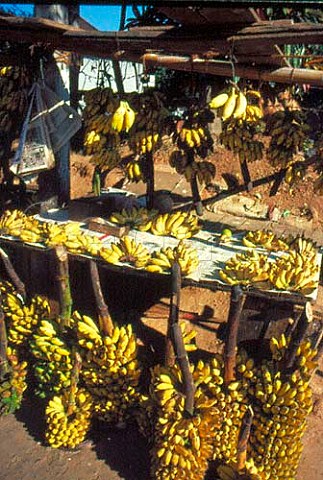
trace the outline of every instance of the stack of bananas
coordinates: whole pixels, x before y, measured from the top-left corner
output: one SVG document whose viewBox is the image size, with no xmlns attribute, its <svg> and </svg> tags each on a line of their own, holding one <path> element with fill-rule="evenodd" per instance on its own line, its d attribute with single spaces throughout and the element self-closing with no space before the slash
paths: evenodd
<svg viewBox="0 0 323 480">
<path fill-rule="evenodd" d="M 10 344 L 19 347 L 26 346 L 41 319 L 47 317 L 49 313 L 49 305 L 47 300 L 39 296 L 34 296 L 28 306 L 17 293 L 8 291 L 3 296 L 3 308 L 8 325 L 8 340 Z"/>
<path fill-rule="evenodd" d="M 235 462 L 231 462 L 228 464 L 221 465 L 217 468 L 217 472 L 218 478 L 215 480 L 265 480 L 263 473 L 259 472 L 258 468 L 255 465 L 252 459 L 246 461 L 245 467 L 241 470 L 239 470 Z"/>
<path fill-rule="evenodd" d="M 229 150 L 238 155 L 240 161 L 242 162 L 246 160 L 250 162 L 260 160 L 263 155 L 264 145 L 261 141 L 254 138 L 256 131 L 253 123 L 244 120 L 239 122 L 235 121 L 226 122 L 223 126 L 222 131 L 219 138 L 222 145 Z"/>
<path fill-rule="evenodd" d="M 32 243 L 43 242 L 43 235 L 42 224 L 38 220 L 31 216 L 28 216 L 23 212 L 17 209 L 11 211 L 7 209 L 3 214 L 0 219 L 0 233 L 5 235 L 9 235 L 20 238 L 24 242 Z"/>
<path fill-rule="evenodd" d="M 296 110 L 286 110 L 275 112 L 269 119 L 267 132 L 271 137 L 270 143 L 266 153 L 272 166 L 288 167 L 295 159 L 295 155 L 302 151 L 304 142 L 306 139 L 309 129 L 303 112 Z"/>
<path fill-rule="evenodd" d="M 251 431 L 249 453 L 258 469 L 263 475 L 266 480 L 280 478 L 293 480 L 295 477 L 302 449 L 302 439 L 306 424 L 306 419 L 312 408 L 312 393 L 309 384 L 309 377 L 317 364 L 312 360 L 316 354 L 307 341 L 302 343 L 297 353 L 299 363 L 306 367 L 306 374 L 300 369 L 285 375 L 278 368 L 277 359 L 282 357 L 283 353 L 277 354 L 278 350 L 286 351 L 286 339 L 272 339 L 270 343 L 273 350 L 272 359 L 264 361 L 258 368 L 255 378 L 250 386 L 250 394 L 254 399 L 253 407 L 254 411 L 253 427 Z"/>
<path fill-rule="evenodd" d="M 180 130 L 178 134 L 178 138 L 177 143 L 180 148 L 187 149 L 187 148 L 196 150 L 197 154 L 203 146 L 209 147 L 209 136 L 206 132 L 205 127 L 197 124 L 195 125 L 187 125 L 186 127 L 184 122 L 184 126 Z"/>
<path fill-rule="evenodd" d="M 245 120 L 249 123 L 256 122 L 263 117 L 263 111 L 259 104 L 259 100 L 261 99 L 261 92 L 254 90 L 248 90 L 244 92 L 236 86 L 233 86 L 229 91 L 221 93 L 212 99 L 209 104 L 211 109 L 219 109 L 219 114 L 224 122 L 232 120 L 236 121 Z"/>
<path fill-rule="evenodd" d="M 245 234 L 242 240 L 242 242 L 245 246 L 249 248 L 262 247 L 270 251 L 285 251 L 289 249 L 289 244 L 285 241 L 277 237 L 272 231 L 260 230 L 250 231 Z"/>
<path fill-rule="evenodd" d="M 83 361 L 83 365 L 80 375 L 87 389 L 93 397 L 95 415 L 102 420 L 115 423 L 123 422 L 127 419 L 128 409 L 135 406 L 139 401 L 140 396 L 139 387 L 139 380 L 141 372 L 137 358 L 137 347 L 136 338 L 132 330 L 131 324 L 121 326 L 115 325 L 111 336 L 100 331 L 94 320 L 87 316 L 74 313 L 78 343 Z"/>
<path fill-rule="evenodd" d="M 219 271 L 220 278 L 226 283 L 233 285 L 237 284 L 246 285 L 256 284 L 259 282 L 266 282 L 268 281 L 271 268 L 271 264 L 268 259 L 267 255 L 259 253 L 254 250 L 250 250 L 245 253 L 239 253 L 226 261 L 224 268 Z"/>
<path fill-rule="evenodd" d="M 99 255 L 106 261 L 113 264 L 120 263 L 128 263 L 138 268 L 142 268 L 146 266 L 150 258 L 150 254 L 148 250 L 142 243 L 138 243 L 132 238 L 128 236 L 123 236 L 118 243 L 111 243 L 109 247 L 104 247 L 100 249 Z"/>
<path fill-rule="evenodd" d="M 67 390 L 62 393 L 51 398 L 46 406 L 45 415 L 47 424 L 45 434 L 46 442 L 53 448 L 63 448 L 72 449 L 76 447 L 85 440 L 91 426 L 92 408 L 92 402 L 91 395 L 85 390 L 81 388 L 77 388 L 73 396 L 73 401 L 71 401 L 70 392 Z"/>
<path fill-rule="evenodd" d="M 26 380 L 28 363 L 24 360 L 20 360 L 18 352 L 11 347 L 7 347 L 6 355 L 7 359 L 9 372 L 0 381 L 0 416 L 6 414 L 12 413 L 20 407 L 23 396 L 23 394 L 27 388 L 27 384 Z"/>
<path fill-rule="evenodd" d="M 184 212 L 179 211 L 172 213 L 166 213 L 158 215 L 140 226 L 140 231 L 149 231 L 155 235 L 162 236 L 169 235 L 181 240 L 190 238 L 200 231 L 201 227 L 197 216 L 190 212 Z"/>
<path fill-rule="evenodd" d="M 269 279 L 274 288 L 281 290 L 285 290 L 299 293 L 305 295 L 309 295 L 318 287 L 319 277 L 319 266 L 317 262 L 317 256 L 307 255 L 305 251 L 301 253 L 291 248 L 287 254 L 277 258 L 275 262 L 272 263 L 269 272 Z"/>
<path fill-rule="evenodd" d="M 51 395 L 62 391 L 62 389 L 69 387 L 71 379 L 71 372 L 73 367 L 72 350 L 72 346 L 67 339 L 60 331 L 59 324 L 53 320 L 42 320 L 39 325 L 30 342 L 30 347 L 31 353 L 34 358 L 33 367 L 34 372 L 37 383 L 36 394 L 42 398 L 46 398 Z"/>
<path fill-rule="evenodd" d="M 147 221 L 149 221 L 157 215 L 158 211 L 153 209 L 149 210 L 144 207 L 134 207 L 130 209 L 123 208 L 120 212 L 113 212 L 109 218 L 109 222 L 115 223 L 119 225 L 128 225 L 134 228 L 138 228 L 139 229 L 141 225 L 146 225 Z"/>
<path fill-rule="evenodd" d="M 181 275 L 186 276 L 192 274 L 197 268 L 199 263 L 197 251 L 195 248 L 187 245 L 182 240 L 175 248 L 167 247 L 162 248 L 158 251 L 154 252 L 144 269 L 150 272 L 162 273 L 170 271 L 175 261 L 177 261 L 180 267 Z"/>
<path fill-rule="evenodd" d="M 160 133 L 156 132 L 154 133 L 150 133 L 144 130 L 140 130 L 135 132 L 131 132 L 131 136 L 129 140 L 129 145 L 136 155 L 144 154 L 152 151 L 160 147 L 161 141 Z"/>
<path fill-rule="evenodd" d="M 145 183 L 147 183 L 147 176 L 145 170 L 145 165 L 142 157 L 138 159 L 133 159 L 125 165 L 125 172 L 127 179 L 131 182 L 137 183 L 141 181 Z"/>
<path fill-rule="evenodd" d="M 169 162 L 171 167 L 175 168 L 176 172 L 180 174 L 184 174 L 187 181 L 189 182 L 196 176 L 201 184 L 207 185 L 211 183 L 215 176 L 216 170 L 214 164 L 209 161 L 190 161 L 186 152 L 185 149 L 181 148 L 172 152 L 169 158 Z"/>
</svg>

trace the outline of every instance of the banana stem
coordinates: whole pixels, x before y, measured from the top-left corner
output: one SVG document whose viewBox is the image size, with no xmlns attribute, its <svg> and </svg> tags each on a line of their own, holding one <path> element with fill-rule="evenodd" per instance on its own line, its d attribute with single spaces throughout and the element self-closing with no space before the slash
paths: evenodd
<svg viewBox="0 0 323 480">
<path fill-rule="evenodd" d="M 230 305 L 227 326 L 227 337 L 224 349 L 224 377 L 225 385 L 227 385 L 235 379 L 236 356 L 238 331 L 239 328 L 240 318 L 242 312 L 245 299 L 245 295 L 243 293 L 240 285 L 234 285 L 231 292 Z"/>
<path fill-rule="evenodd" d="M 147 171 L 147 187 L 146 191 L 147 197 L 147 207 L 148 209 L 152 209 L 154 204 L 154 192 L 155 188 L 154 173 L 154 171 L 153 152 L 151 151 L 152 152 L 147 152 L 145 155 L 146 159 Z"/>
<path fill-rule="evenodd" d="M 184 408 L 187 413 L 192 416 L 194 411 L 194 401 L 195 387 L 188 357 L 185 347 L 182 332 L 178 322 L 181 280 L 181 276 L 180 267 L 177 261 L 175 261 L 172 267 L 172 299 L 169 322 L 170 323 L 169 327 L 170 337 L 172 340 L 174 351 L 182 374 L 183 380 L 185 399 L 185 403 Z"/>
<path fill-rule="evenodd" d="M 7 335 L 6 330 L 5 319 L 3 310 L 2 305 L 2 296 L 0 292 L 0 380 L 2 380 L 5 376 L 10 370 L 10 369 L 7 356 Z"/>
<path fill-rule="evenodd" d="M 75 397 L 79 380 L 79 375 L 81 370 L 82 364 L 82 360 L 80 354 L 76 351 L 75 350 L 74 357 L 74 364 L 73 369 L 71 375 L 71 385 L 70 385 L 68 402 L 67 411 L 67 416 L 68 416 L 72 415 L 75 411 L 75 404 L 76 406 Z"/>
<path fill-rule="evenodd" d="M 309 324 L 312 320 L 313 316 L 312 309 L 310 302 L 307 302 L 304 307 L 303 311 L 299 319 L 297 326 L 294 331 L 288 348 L 282 361 L 282 369 L 287 372 L 295 370 L 295 358 L 299 347 L 306 334 Z"/>
<path fill-rule="evenodd" d="M 72 310 L 72 300 L 70 286 L 68 255 L 67 251 L 65 247 L 60 245 L 55 248 L 55 255 L 57 262 L 57 270 L 58 272 L 56 277 L 58 282 L 59 292 L 60 314 L 59 313 L 60 323 L 61 327 L 70 327 L 70 322 Z"/>
<path fill-rule="evenodd" d="M 254 414 L 251 406 L 249 406 L 243 417 L 241 426 L 238 439 L 237 454 L 237 468 L 238 472 L 242 471 L 245 467 L 247 456 L 247 448 L 250 435 L 250 432 Z"/>
<path fill-rule="evenodd" d="M 0 249 L 0 256 L 2 260 L 5 267 L 7 273 L 10 279 L 17 291 L 23 298 L 24 300 L 26 297 L 26 292 L 24 283 L 22 282 L 14 268 L 10 259 L 6 252 L 1 248 Z"/>
<path fill-rule="evenodd" d="M 101 286 L 97 263 L 90 259 L 90 270 L 92 285 L 95 297 L 96 302 L 96 306 L 98 311 L 99 322 L 101 331 L 106 335 L 112 336 L 113 330 L 113 324 L 109 312 L 107 304 L 105 302 Z"/>
</svg>

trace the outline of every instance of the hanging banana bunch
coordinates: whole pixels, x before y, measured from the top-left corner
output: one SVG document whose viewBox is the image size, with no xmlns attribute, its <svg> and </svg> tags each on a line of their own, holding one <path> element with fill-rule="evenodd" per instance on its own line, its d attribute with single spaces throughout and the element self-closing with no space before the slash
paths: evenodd
<svg viewBox="0 0 323 480">
<path fill-rule="evenodd" d="M 220 93 L 211 100 L 209 104 L 209 108 L 218 110 L 218 114 L 221 118 L 223 122 L 244 120 L 248 123 L 256 122 L 263 117 L 263 113 L 261 105 L 262 99 L 261 93 L 256 90 L 248 90 L 242 91 L 237 85 L 233 85 L 227 92 Z"/>
<path fill-rule="evenodd" d="M 0 382 L 0 416 L 15 412 L 16 410 L 20 408 L 24 393 L 27 388 L 27 383 L 26 379 L 28 371 L 28 364 L 26 360 L 21 360 L 16 349 L 7 346 L 6 351 L 6 359 L 1 359 L 2 363 L 0 370 L 1 371 Z M 6 371 L 5 375 L 2 375 L 5 364 L 6 366 Z"/>
<path fill-rule="evenodd" d="M 125 167 L 125 172 L 127 179 L 131 182 L 137 183 L 141 181 L 145 183 L 147 183 L 147 176 L 145 170 L 145 163 L 143 158 L 139 157 L 138 159 L 133 159 L 128 162 Z"/>
</svg>

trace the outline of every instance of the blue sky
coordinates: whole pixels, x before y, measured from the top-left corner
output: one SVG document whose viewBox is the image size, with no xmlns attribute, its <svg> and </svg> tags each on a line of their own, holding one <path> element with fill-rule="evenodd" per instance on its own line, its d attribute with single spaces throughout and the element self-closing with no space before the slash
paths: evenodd
<svg viewBox="0 0 323 480">
<path fill-rule="evenodd" d="M 80 9 L 81 16 L 94 26 L 100 30 L 118 30 L 119 26 L 120 18 L 120 14 L 121 6 L 81 6 Z M 33 4 L 1 4 L 0 2 L 0 6 L 9 8 L 17 5 L 17 14 L 21 15 L 24 13 L 29 14 L 33 13 Z M 133 17 L 132 11 L 128 7 L 127 14 L 128 17 Z"/>
</svg>

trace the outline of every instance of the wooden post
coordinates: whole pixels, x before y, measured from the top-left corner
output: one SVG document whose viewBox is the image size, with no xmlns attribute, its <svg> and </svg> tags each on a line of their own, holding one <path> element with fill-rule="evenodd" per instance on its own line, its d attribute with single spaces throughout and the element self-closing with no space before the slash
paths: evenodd
<svg viewBox="0 0 323 480">
<path fill-rule="evenodd" d="M 10 370 L 10 369 L 7 357 L 7 335 L 6 330 L 5 319 L 3 310 L 2 305 L 2 295 L 0 291 L 0 381 L 2 381 L 6 375 Z"/>
<path fill-rule="evenodd" d="M 98 314 L 99 319 L 100 329 L 105 335 L 111 336 L 113 332 L 113 324 L 109 312 L 107 304 L 105 302 L 101 286 L 97 263 L 93 260 L 90 260 L 90 270 L 92 285 L 95 297 Z"/>
<path fill-rule="evenodd" d="M 77 391 L 77 388 L 79 380 L 79 375 L 81 370 L 82 364 L 82 360 L 80 354 L 76 351 L 75 350 L 74 357 L 74 362 L 73 369 L 71 375 L 71 384 L 69 390 L 69 394 L 67 412 L 67 416 L 68 416 L 72 415 L 75 411 L 75 395 Z"/>
<path fill-rule="evenodd" d="M 72 310 L 72 300 L 70 288 L 69 272 L 68 255 L 67 251 L 65 247 L 61 245 L 54 248 L 57 264 L 57 273 L 56 277 L 58 281 L 59 293 L 59 297 L 60 311 L 59 316 L 60 320 L 60 324 L 62 328 L 70 326 L 70 321 Z"/>
<path fill-rule="evenodd" d="M 232 287 L 231 295 L 229 312 L 227 324 L 227 336 L 224 349 L 224 377 L 225 385 L 227 385 L 235 379 L 236 353 L 237 342 L 239 323 L 245 299 L 245 297 L 239 284 Z"/>
<path fill-rule="evenodd" d="M 4 264 L 7 273 L 10 279 L 10 280 L 16 289 L 19 294 L 25 299 L 26 297 L 26 292 L 24 283 L 22 282 L 14 268 L 7 253 L 1 248 L 0 249 L 0 256 Z"/>
<path fill-rule="evenodd" d="M 145 155 L 147 170 L 147 187 L 146 191 L 147 197 L 147 207 L 148 209 L 152 209 L 154 204 L 154 194 L 155 188 L 154 173 L 154 169 L 153 152 L 151 151 L 152 152 L 147 152 Z"/>
<path fill-rule="evenodd" d="M 247 454 L 247 449 L 250 433 L 252 423 L 254 414 L 251 406 L 250 405 L 245 413 L 242 421 L 241 428 L 239 433 L 237 451 L 237 468 L 238 472 L 242 471 L 245 467 Z"/>
<path fill-rule="evenodd" d="M 185 349 L 182 332 L 178 322 L 179 305 L 181 278 L 180 268 L 179 264 L 175 261 L 172 267 L 172 300 L 171 309 L 169 323 L 170 321 L 169 329 L 175 353 L 180 369 L 182 373 L 185 397 L 185 402 L 184 409 L 189 415 L 193 415 L 194 407 L 194 401 L 195 387 L 187 353 Z"/>
<path fill-rule="evenodd" d="M 282 370 L 289 371 L 294 369 L 294 366 L 296 354 L 299 347 L 306 334 L 309 323 L 311 322 L 313 317 L 311 303 L 307 302 L 304 307 L 302 314 L 294 331 L 288 348 L 282 361 Z"/>
<path fill-rule="evenodd" d="M 166 337 L 165 356 L 165 365 L 169 366 L 173 366 L 175 362 L 175 355 L 173 346 L 172 335 L 172 328 L 175 323 L 178 323 L 180 304 L 181 277 L 179 266 L 177 262 L 173 267 L 171 277 L 171 294 L 169 316 L 168 321 L 168 325 Z"/>
<path fill-rule="evenodd" d="M 240 162 L 240 166 L 242 174 L 244 181 L 245 186 L 246 184 L 247 190 L 249 192 L 252 190 L 253 186 L 253 184 L 251 180 L 250 172 L 248 166 L 247 160 L 246 159 L 242 162 Z"/>
<path fill-rule="evenodd" d="M 202 216 L 203 214 L 203 206 L 198 186 L 197 178 L 196 174 L 193 174 L 190 182 L 193 200 L 193 204 L 197 215 Z"/>
</svg>

